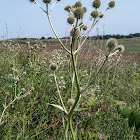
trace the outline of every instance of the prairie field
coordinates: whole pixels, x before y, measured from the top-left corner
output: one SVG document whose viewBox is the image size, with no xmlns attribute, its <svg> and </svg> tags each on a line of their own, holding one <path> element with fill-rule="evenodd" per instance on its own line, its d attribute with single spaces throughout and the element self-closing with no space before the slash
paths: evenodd
<svg viewBox="0 0 140 140">
<path fill-rule="evenodd" d="M 18 39 L 15 39 L 0 41 L 0 140 L 63 140 L 66 117 L 64 113 L 57 108 L 56 108 L 51 104 L 60 104 L 57 88 L 58 86 L 65 104 L 68 109 L 67 101 L 70 97 L 71 87 L 71 72 L 72 74 L 70 56 L 63 50 L 56 39 L 39 39 L 22 38 Z M 138 140 L 140 137 L 140 63 L 140 38 L 133 38 L 129 39 L 118 39 L 118 43 L 124 45 L 125 51 L 112 56 L 98 75 L 91 87 L 84 91 L 81 96 L 78 106 L 84 110 L 75 111 L 72 118 L 74 127 L 78 140 Z M 85 43 L 83 47 L 79 52 L 77 60 L 77 68 L 80 84 L 80 88 L 84 88 L 90 78 L 94 76 L 102 64 L 106 54 L 106 40 L 94 40 L 89 38 Z M 57 87 L 50 66 L 51 63 L 55 63 L 59 66 L 56 72 Z M 69 39 L 61 39 L 68 49 Z M 75 98 L 77 90 L 74 85 L 73 93 L 75 93 L 72 98 Z M 138 116 L 136 117 L 132 116 L 132 112 Z M 67 135 L 71 136 L 70 130 Z M 131 109 L 131 115 L 128 113 Z"/>
</svg>

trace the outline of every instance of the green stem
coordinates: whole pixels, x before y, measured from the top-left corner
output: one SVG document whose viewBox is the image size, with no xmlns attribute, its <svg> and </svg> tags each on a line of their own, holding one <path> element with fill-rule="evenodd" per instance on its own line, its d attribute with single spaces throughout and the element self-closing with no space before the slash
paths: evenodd
<svg viewBox="0 0 140 140">
<path fill-rule="evenodd" d="M 56 78 L 55 71 L 54 74 L 54 78 L 57 89 L 60 100 L 61 103 L 64 111 L 67 115 L 67 111 L 63 102 L 60 92 Z"/>
<path fill-rule="evenodd" d="M 81 92 L 81 93 L 85 91 L 93 82 L 100 72 L 104 66 L 108 59 L 109 53 L 110 55 L 110 49 L 108 54 L 107 54 L 106 58 L 103 63 L 99 70 L 98 71 L 90 81 L 87 85 Z"/>
<path fill-rule="evenodd" d="M 72 116 L 73 115 L 69 116 L 69 120 L 70 128 L 72 134 L 73 140 L 76 140 L 74 133 L 74 131 L 72 125 Z"/>
<path fill-rule="evenodd" d="M 72 98 L 73 91 L 75 78 L 75 72 L 73 72 L 72 75 L 72 83 L 70 97 Z M 71 46 L 71 55 L 74 51 L 75 45 L 75 38 L 73 36 Z M 75 30 L 78 25 L 78 18 L 75 25 Z M 76 50 L 78 47 L 78 45 L 79 41 L 77 41 L 77 46 Z M 77 62 L 77 56 L 79 55 L 76 55 L 76 64 Z M 74 34 L 75 34 L 75 33 L 74 32 Z"/>
<path fill-rule="evenodd" d="M 75 73 L 73 73 L 72 82 L 71 93 L 70 97 L 72 98 L 73 89 L 74 85 L 75 77 Z M 76 66 L 77 64 L 78 52 L 75 57 L 75 60 Z M 79 39 L 77 42 L 77 47 L 79 43 Z"/>
<path fill-rule="evenodd" d="M 34 0 L 34 1 L 44 13 L 46 13 L 49 21 L 50 27 L 51 25 L 52 30 L 54 33 L 54 34 L 59 42 L 63 48 L 64 50 L 65 48 L 66 52 L 70 53 L 70 52 L 64 45 L 59 38 L 56 32 L 55 31 L 55 30 L 50 19 L 49 13 L 52 9 L 54 7 L 52 7 L 49 12 L 48 7 L 48 3 L 46 3 L 46 6 L 47 10 L 46 11 Z M 57 2 L 56 1 L 56 3 L 57 3 Z"/>
<path fill-rule="evenodd" d="M 71 52 L 67 49 L 59 38 L 53 26 L 49 15 L 48 8 L 48 4 L 46 5 L 47 9 L 47 12 L 46 12 L 48 19 L 50 25 L 54 34 L 61 45 L 65 50 L 65 51 L 69 53 Z"/>
<path fill-rule="evenodd" d="M 80 96 L 80 88 L 78 76 L 76 66 L 75 59 L 73 54 L 71 54 L 72 56 L 73 70 L 74 68 L 75 77 L 77 89 L 77 96 L 74 104 L 71 109 L 69 113 L 69 116 L 71 116 L 73 112 L 73 111 L 75 108 L 79 100 Z"/>
<path fill-rule="evenodd" d="M 69 119 L 68 117 L 67 124 L 65 130 L 65 140 L 68 140 L 68 134 L 67 136 L 69 125 Z"/>
<path fill-rule="evenodd" d="M 2 119 L 7 108 L 16 101 L 17 98 L 16 98 L 8 104 L 4 109 L 0 118 L 0 125 L 2 123 Z"/>
</svg>

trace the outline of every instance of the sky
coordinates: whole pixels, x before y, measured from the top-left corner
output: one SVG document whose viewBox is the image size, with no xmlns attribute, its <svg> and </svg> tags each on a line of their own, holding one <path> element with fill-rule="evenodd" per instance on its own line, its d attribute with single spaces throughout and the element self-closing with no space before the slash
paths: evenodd
<svg viewBox="0 0 140 140">
<path fill-rule="evenodd" d="M 25 38 L 29 38 L 27 37 L 33 38 L 50 37 L 54 37 L 54 35 L 49 24 L 47 17 L 47 15 L 40 10 L 40 9 L 36 4 L 32 3 L 28 0 L 0 0 L 1 1 L 0 6 L 0 40 L 2 40 L 2 36 L 5 36 L 6 40 L 8 38 L 18 38 L 16 37 Z M 90 36 L 93 36 L 99 34 L 101 35 L 106 34 L 116 34 L 127 35 L 131 33 L 140 33 L 140 0 L 115 0 L 116 2 L 116 6 L 105 13 L 104 14 L 104 18 L 100 20 L 91 33 Z M 61 0 L 61 1 L 57 3 L 51 12 L 50 15 L 53 25 L 59 37 L 69 36 L 69 34 L 71 27 L 67 22 L 68 12 L 64 11 L 64 7 L 67 5 L 72 5 L 77 1 L 75 0 Z M 83 20 L 83 22 L 88 21 L 86 20 L 90 18 L 90 14 L 94 9 L 92 6 L 92 1 L 94 0 L 77 0 L 82 2 L 83 6 L 87 7 L 87 11 Z M 101 0 L 102 4 L 100 8 L 99 7 L 99 11 L 104 11 L 107 7 L 110 0 Z M 45 10 L 45 5 L 42 1 L 44 0 L 36 0 Z M 52 0 L 52 4 L 48 4 L 50 8 L 56 0 Z M 91 23 L 90 21 L 86 26 L 90 27 Z"/>
</svg>

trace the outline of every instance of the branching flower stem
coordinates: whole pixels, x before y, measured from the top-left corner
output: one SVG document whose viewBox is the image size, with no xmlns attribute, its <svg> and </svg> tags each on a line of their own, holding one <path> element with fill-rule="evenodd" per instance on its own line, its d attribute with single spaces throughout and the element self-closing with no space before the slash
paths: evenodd
<svg viewBox="0 0 140 140">
<path fill-rule="evenodd" d="M 0 118 L 0 125 L 2 122 L 2 120 L 5 112 L 8 107 L 15 102 L 17 98 L 16 98 L 8 104 L 4 109 Z"/>
<path fill-rule="evenodd" d="M 58 1 L 56 0 L 51 8 L 50 7 L 49 13 L 50 13 L 55 5 Z"/>
<path fill-rule="evenodd" d="M 57 33 L 56 33 L 51 21 L 48 10 L 48 4 L 46 4 L 47 10 L 47 16 L 51 27 L 53 32 L 54 32 L 54 34 L 61 45 L 66 51 L 66 52 L 70 53 L 70 52 L 64 45 L 58 36 Z"/>
<path fill-rule="evenodd" d="M 87 39 L 90 33 L 96 24 L 97 22 L 98 24 L 98 22 L 101 18 L 100 17 L 97 19 L 95 18 L 91 26 L 91 27 L 85 35 L 83 35 L 83 37 L 86 36 L 82 43 L 78 46 L 78 48 L 74 53 L 74 55 L 80 50 Z M 103 12 L 104 13 L 110 8 L 108 8 Z M 101 13 L 101 14 L 102 14 L 103 13 Z"/>
<path fill-rule="evenodd" d="M 81 93 L 85 91 L 86 89 L 90 87 L 90 86 L 98 75 L 106 63 L 109 57 L 109 55 L 111 51 L 110 49 L 106 57 L 106 58 L 100 68 L 90 81 L 87 85 L 81 92 Z"/>
<path fill-rule="evenodd" d="M 63 48 L 64 50 L 65 48 L 66 52 L 68 52 L 70 55 L 70 52 L 64 45 L 58 36 L 53 26 L 50 18 L 49 13 L 50 12 L 48 8 L 48 3 L 46 3 L 46 8 L 47 10 L 46 11 L 35 1 L 34 0 L 35 4 L 37 4 L 42 11 L 46 13 L 49 21 L 50 27 L 51 25 L 52 30 L 54 33 L 54 34 L 59 42 Z M 50 10 L 51 10 L 51 9 L 50 8 Z"/>
<path fill-rule="evenodd" d="M 27 96 L 27 94 L 28 96 L 30 92 L 28 92 L 25 94 L 21 96 L 20 97 L 21 93 L 21 92 L 17 95 L 19 96 L 15 96 L 14 100 L 13 100 L 6 106 L 4 106 L 4 109 L 1 116 L 0 117 L 0 125 L 2 122 L 2 120 L 5 112 L 8 107 L 12 104 L 18 99 L 20 99 Z M 31 91 L 31 90 L 30 89 L 30 91 Z M 24 97 L 24 95 L 25 95 L 25 96 Z"/>
<path fill-rule="evenodd" d="M 74 55 L 80 50 L 87 39 L 91 31 L 95 25 L 96 22 L 94 21 L 96 21 L 95 18 L 91 26 L 91 27 L 87 33 L 86 32 L 86 36 L 82 43 L 78 46 L 78 48 L 74 53 Z"/>
</svg>

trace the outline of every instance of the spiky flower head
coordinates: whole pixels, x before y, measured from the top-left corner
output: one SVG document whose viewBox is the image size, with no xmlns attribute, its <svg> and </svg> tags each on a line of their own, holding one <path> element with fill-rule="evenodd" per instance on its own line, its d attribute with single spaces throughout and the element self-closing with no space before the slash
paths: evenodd
<svg viewBox="0 0 140 140">
<path fill-rule="evenodd" d="M 15 70 L 15 68 L 12 68 L 13 73 Z"/>
<path fill-rule="evenodd" d="M 82 19 L 84 14 L 84 12 L 82 8 L 77 8 L 74 10 L 74 14 L 75 18 L 80 19 Z"/>
<path fill-rule="evenodd" d="M 124 52 L 125 49 L 123 45 L 118 45 L 115 49 L 115 50 L 119 50 L 119 52 Z"/>
<path fill-rule="evenodd" d="M 110 8 L 113 8 L 115 5 L 115 1 L 110 1 L 108 5 L 109 5 Z"/>
<path fill-rule="evenodd" d="M 21 92 L 25 92 L 25 88 L 21 88 Z"/>
<path fill-rule="evenodd" d="M 106 44 L 109 49 L 111 50 L 115 48 L 118 44 L 117 40 L 113 38 L 109 38 L 111 39 L 108 39 L 107 44 Z"/>
<path fill-rule="evenodd" d="M 55 71 L 59 68 L 58 67 L 55 63 L 51 63 L 53 64 L 50 64 L 49 68 L 51 69 L 49 70 Z"/>
<path fill-rule="evenodd" d="M 12 77 L 12 74 L 9 74 L 10 77 Z"/>
<path fill-rule="evenodd" d="M 83 30 L 87 30 L 87 26 L 83 26 Z"/>
<path fill-rule="evenodd" d="M 66 11 L 71 12 L 69 11 L 73 8 L 69 5 L 68 5 L 63 9 Z"/>
<path fill-rule="evenodd" d="M 43 0 L 44 3 L 50 3 L 52 1 L 50 0 Z"/>
<path fill-rule="evenodd" d="M 74 8 L 81 7 L 82 7 L 82 3 L 79 1 L 78 1 L 74 4 Z"/>
<path fill-rule="evenodd" d="M 13 79 L 16 81 L 19 82 L 20 79 L 18 77 Z"/>
<path fill-rule="evenodd" d="M 84 26 L 85 25 L 81 22 L 82 23 L 79 23 L 80 28 Z"/>
<path fill-rule="evenodd" d="M 71 106 L 74 104 L 75 100 L 73 99 L 68 99 L 68 105 Z"/>
<path fill-rule="evenodd" d="M 94 18 L 97 18 L 99 14 L 98 10 L 94 10 L 91 12 L 91 16 Z"/>
<path fill-rule="evenodd" d="M 31 90 L 34 91 L 34 87 L 31 87 Z"/>
<path fill-rule="evenodd" d="M 23 72 L 23 75 L 26 75 L 26 72 Z"/>
<path fill-rule="evenodd" d="M 103 16 L 103 13 L 100 12 L 99 15 L 100 18 L 103 18 L 104 14 Z"/>
<path fill-rule="evenodd" d="M 34 2 L 34 0 L 30 0 L 30 2 Z"/>
<path fill-rule="evenodd" d="M 30 42 L 29 41 L 25 42 L 27 43 L 27 47 L 30 48 Z"/>
<path fill-rule="evenodd" d="M 75 20 L 76 19 L 72 16 L 70 16 L 67 18 L 67 21 L 69 24 L 73 24 Z"/>
<path fill-rule="evenodd" d="M 93 7 L 95 8 L 99 8 L 101 4 L 101 1 L 99 0 L 94 0 L 92 4 Z"/>
<path fill-rule="evenodd" d="M 83 9 L 84 13 L 86 13 L 87 9 L 86 7 L 81 8 Z"/>
<path fill-rule="evenodd" d="M 70 34 L 72 37 L 76 37 L 81 33 L 77 30 L 79 29 L 72 28 L 71 32 L 70 33 Z"/>
</svg>

